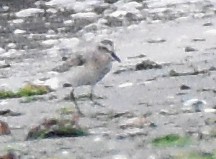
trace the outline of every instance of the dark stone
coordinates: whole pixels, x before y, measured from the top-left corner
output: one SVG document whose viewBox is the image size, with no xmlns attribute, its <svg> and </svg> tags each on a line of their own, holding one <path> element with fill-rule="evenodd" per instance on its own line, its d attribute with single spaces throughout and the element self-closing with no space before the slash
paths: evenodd
<svg viewBox="0 0 216 159">
<path fill-rule="evenodd" d="M 112 4 L 117 2 L 119 0 L 104 0 L 105 4 L 106 3 Z"/>
<path fill-rule="evenodd" d="M 123 24 L 123 20 L 120 19 L 115 17 L 108 17 L 106 18 L 107 20 L 106 26 L 107 25 L 111 27 L 116 27 L 124 25 Z"/>
<path fill-rule="evenodd" d="M 206 39 L 200 38 L 196 38 L 191 40 L 194 42 L 199 42 L 206 41 Z"/>
<path fill-rule="evenodd" d="M 69 57 L 64 57 L 66 56 L 62 57 L 62 61 L 66 61 L 68 58 Z"/>
<path fill-rule="evenodd" d="M 11 67 L 11 65 L 9 64 L 2 64 L 4 65 L 0 65 L 0 69 L 5 68 Z"/>
<path fill-rule="evenodd" d="M 126 19 L 130 22 L 137 22 L 141 20 L 136 14 L 131 13 L 127 13 L 125 16 Z"/>
<path fill-rule="evenodd" d="M 162 66 L 158 64 L 153 61 L 147 60 L 146 60 L 142 62 L 138 64 L 137 64 L 135 69 L 136 71 L 139 70 L 154 69 L 161 69 L 162 67 Z"/>
<path fill-rule="evenodd" d="M 170 76 L 179 76 L 179 73 L 174 70 L 170 70 L 169 75 Z"/>
<path fill-rule="evenodd" d="M 126 58 L 130 59 L 143 58 L 147 56 L 143 54 L 140 54 L 140 55 L 128 57 Z"/>
<path fill-rule="evenodd" d="M 120 74 L 124 72 L 133 71 L 135 69 L 131 68 L 126 68 L 118 70 L 117 69 L 114 73 L 113 71 L 113 74 Z"/>
<path fill-rule="evenodd" d="M 204 23 L 203 26 L 212 26 L 214 24 L 210 22 L 207 23 Z"/>
<path fill-rule="evenodd" d="M 3 116 L 18 116 L 22 114 L 20 113 L 11 111 L 10 109 L 5 109 L 7 110 L 0 110 L 0 115 Z"/>
<path fill-rule="evenodd" d="M 190 89 L 190 87 L 186 85 L 184 85 L 184 84 L 180 86 L 181 91 L 182 90 L 186 90 Z"/>
<path fill-rule="evenodd" d="M 192 52 L 197 51 L 195 48 L 188 46 L 186 47 L 185 48 L 185 52 Z"/>
<path fill-rule="evenodd" d="M 71 87 L 73 86 L 69 83 L 65 83 L 64 82 L 63 87 Z"/>
<path fill-rule="evenodd" d="M 167 41 L 164 39 L 151 39 L 146 42 L 151 43 L 162 43 Z"/>
<path fill-rule="evenodd" d="M 95 6 L 94 11 L 99 15 L 103 13 L 109 6 L 109 4 L 102 4 L 104 5 Z"/>
</svg>

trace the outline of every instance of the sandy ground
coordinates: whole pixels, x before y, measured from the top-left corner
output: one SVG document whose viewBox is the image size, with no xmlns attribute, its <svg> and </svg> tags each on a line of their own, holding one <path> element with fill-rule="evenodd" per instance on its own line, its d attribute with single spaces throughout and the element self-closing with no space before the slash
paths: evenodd
<svg viewBox="0 0 216 159">
<path fill-rule="evenodd" d="M 78 101 L 80 106 L 86 116 L 80 119 L 80 125 L 89 129 L 90 135 L 85 137 L 45 139 L 41 140 L 25 141 L 25 138 L 30 128 L 40 123 L 43 119 L 53 117 L 60 117 L 59 110 L 62 108 L 71 108 L 73 104 L 62 99 L 70 92 L 66 89 L 61 89 L 43 96 L 45 100 L 40 100 L 27 103 L 19 102 L 23 99 L 8 99 L 0 101 L 1 106 L 1 110 L 8 109 L 21 113 L 24 115 L 13 117 L 14 116 L 0 117 L 0 119 L 7 122 L 12 130 L 12 134 L 7 136 L 0 136 L 0 149 L 3 155 L 8 149 L 12 149 L 24 159 L 42 158 L 81 159 L 87 158 L 120 159 L 166 159 L 185 152 L 193 151 L 197 151 L 209 153 L 215 153 L 216 142 L 216 138 L 211 136 L 210 132 L 215 129 L 215 123 L 207 123 L 208 118 L 215 121 L 215 112 L 209 112 L 205 110 L 215 110 L 215 84 L 216 74 L 215 69 L 216 47 L 216 16 L 195 19 L 189 18 L 182 18 L 166 22 L 158 21 L 151 23 L 144 21 L 139 24 L 128 27 L 114 28 L 111 31 L 109 37 L 115 42 L 116 52 L 122 60 L 122 64 L 115 63 L 111 72 L 96 87 L 95 93 L 103 98 L 98 100 L 104 107 L 93 106 L 88 99 Z M 2 60 L 7 60 L 11 63 L 11 68 L 1 69 L 1 76 L 0 81 L 2 85 L 6 84 L 8 88 L 15 89 L 21 86 L 24 82 L 46 77 L 48 72 L 60 61 L 60 56 L 53 56 L 47 49 L 37 46 L 37 41 L 34 46 L 28 43 L 29 47 L 34 47 L 31 49 L 19 49 L 9 57 L 1 56 Z M 190 134 L 193 142 L 183 147 L 176 147 L 160 148 L 154 147 L 151 143 L 152 139 L 170 133 L 176 133 L 182 135 Z M 162 65 L 162 69 L 154 69 L 135 71 L 136 64 L 146 59 L 149 59 Z M 202 105 L 201 112 L 194 112 L 193 106 L 189 105 L 189 112 L 184 112 L 184 102 L 193 99 L 204 100 L 207 103 Z M 144 123 L 141 128 L 135 124 L 128 128 L 122 128 L 126 121 L 132 118 L 141 118 L 145 115 L 144 119 L 154 124 L 153 127 Z M 181 76 L 170 76 L 170 70 L 174 70 L 179 73 L 190 73 L 196 71 L 200 72 L 195 75 L 185 74 Z M 88 88 L 80 88 L 76 91 L 76 95 L 88 93 Z M 130 112 L 125 115 L 114 117 L 109 114 Z M 191 87 L 186 90 L 181 89 L 182 84 Z M 186 46 L 194 49 L 195 51 L 185 51 Z M 143 58 L 132 58 L 142 54 L 147 56 Z M 49 96 L 56 96 L 56 99 L 48 100 Z M 2 47 L 6 46 L 7 39 L 3 41 Z M 211 23 L 212 25 L 205 26 L 206 23 Z M 160 41 L 162 38 L 162 42 L 150 42 L 153 41 Z M 20 39 L 16 37 L 16 41 Z"/>
</svg>

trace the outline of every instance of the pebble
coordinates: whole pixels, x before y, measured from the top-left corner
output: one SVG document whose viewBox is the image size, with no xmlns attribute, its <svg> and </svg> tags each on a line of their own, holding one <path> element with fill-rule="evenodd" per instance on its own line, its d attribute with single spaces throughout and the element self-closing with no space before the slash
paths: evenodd
<svg viewBox="0 0 216 159">
<path fill-rule="evenodd" d="M 150 69 L 161 69 L 162 67 L 162 65 L 156 63 L 156 62 L 149 60 L 145 60 L 140 63 L 136 64 L 135 69 L 136 71 Z"/>
<path fill-rule="evenodd" d="M 42 41 L 42 44 L 46 46 L 50 46 L 54 45 L 58 43 L 58 40 L 54 39 L 50 39 L 48 40 Z"/>
<path fill-rule="evenodd" d="M 14 31 L 14 34 L 23 34 L 27 32 L 25 30 L 17 29 Z"/>
<path fill-rule="evenodd" d="M 147 125 L 150 125 L 150 122 L 144 117 L 133 117 L 135 118 L 130 118 L 125 120 L 120 123 L 120 127 L 124 129 L 130 127 L 136 127 L 141 128 Z"/>
<path fill-rule="evenodd" d="M 197 51 L 195 48 L 188 46 L 186 47 L 185 48 L 185 52 L 192 52 Z"/>
<path fill-rule="evenodd" d="M 29 9 L 24 9 L 16 13 L 16 15 L 18 18 L 22 18 L 26 17 L 33 16 L 39 13 L 44 13 L 44 10 L 43 9 L 35 8 L 27 8 Z"/>
<path fill-rule="evenodd" d="M 212 26 L 214 24 L 210 22 L 206 22 L 208 23 L 204 23 L 203 26 Z"/>
<path fill-rule="evenodd" d="M 24 20 L 22 19 L 14 19 L 12 22 L 15 24 L 20 24 L 24 22 Z"/>
<path fill-rule="evenodd" d="M 10 43 L 6 46 L 9 48 L 14 49 L 16 48 L 16 44 L 14 43 Z"/>
<path fill-rule="evenodd" d="M 206 101 L 195 98 L 191 99 L 190 99 L 184 102 L 183 105 L 183 111 L 188 112 L 202 112 L 204 109 L 204 105 L 208 104 L 207 103 Z"/>
<path fill-rule="evenodd" d="M 118 86 L 120 88 L 130 87 L 133 86 L 133 83 L 129 82 L 125 82 L 127 83 L 123 83 Z"/>
<path fill-rule="evenodd" d="M 161 38 L 156 38 L 158 39 L 152 39 L 146 41 L 149 43 L 161 43 L 166 42 L 166 40 Z"/>
<path fill-rule="evenodd" d="M 4 49 L 0 47 L 0 54 L 4 53 L 6 51 Z"/>
<path fill-rule="evenodd" d="M 183 84 L 183 85 L 180 86 L 180 89 L 183 90 L 187 90 L 192 89 L 188 86 Z"/>
</svg>

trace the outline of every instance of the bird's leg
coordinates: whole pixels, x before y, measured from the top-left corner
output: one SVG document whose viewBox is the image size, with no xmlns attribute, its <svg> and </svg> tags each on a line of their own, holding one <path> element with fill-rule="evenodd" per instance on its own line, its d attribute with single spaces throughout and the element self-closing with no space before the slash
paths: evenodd
<svg viewBox="0 0 216 159">
<path fill-rule="evenodd" d="M 95 105 L 102 106 L 103 106 L 103 105 L 96 101 L 95 102 L 94 95 L 95 97 L 94 92 L 94 87 L 96 86 L 92 85 L 94 86 L 91 86 L 90 96 L 89 97 L 92 102 L 94 105 L 95 107 Z"/>
<path fill-rule="evenodd" d="M 89 97 L 92 102 L 94 102 L 94 98 L 93 100 L 94 96 L 94 86 L 91 86 L 90 95 Z"/>
<path fill-rule="evenodd" d="M 80 109 L 76 101 L 74 94 L 74 89 L 72 89 L 72 91 L 70 93 L 70 100 L 74 103 L 76 110 L 78 113 L 78 114 L 83 116 L 83 114 Z"/>
</svg>

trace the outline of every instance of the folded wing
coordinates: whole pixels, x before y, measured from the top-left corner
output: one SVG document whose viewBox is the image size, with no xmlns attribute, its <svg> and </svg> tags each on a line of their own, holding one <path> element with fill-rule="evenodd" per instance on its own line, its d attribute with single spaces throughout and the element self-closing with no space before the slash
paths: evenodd
<svg viewBox="0 0 216 159">
<path fill-rule="evenodd" d="M 84 65 L 86 60 L 85 59 L 83 55 L 73 55 L 75 56 L 66 59 L 64 63 L 58 66 L 51 70 L 53 71 L 60 72 L 60 73 L 68 71 L 73 67 L 80 66 Z"/>
</svg>

